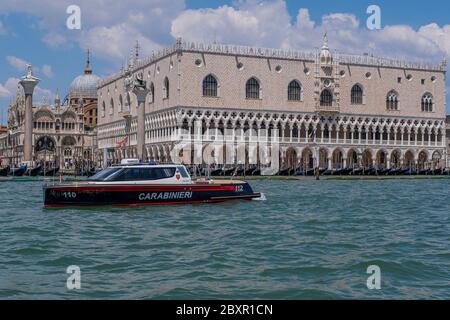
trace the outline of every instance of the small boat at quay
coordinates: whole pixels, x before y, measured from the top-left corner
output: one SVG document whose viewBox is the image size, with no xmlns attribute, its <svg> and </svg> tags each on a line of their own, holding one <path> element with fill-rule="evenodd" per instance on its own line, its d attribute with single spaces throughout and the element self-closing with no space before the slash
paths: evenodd
<svg viewBox="0 0 450 320">
<path fill-rule="evenodd" d="M 42 166 L 40 165 L 33 168 L 30 168 L 26 174 L 27 175 L 33 177 L 39 176 L 38 175 L 41 171 L 42 170 Z"/>
<path fill-rule="evenodd" d="M 43 186 L 44 200 L 44 207 L 85 206 L 111 205 L 116 206 L 134 206 L 176 204 L 212 203 L 236 200 L 249 200 L 262 197 L 260 193 L 255 193 L 246 181 L 193 179 L 183 165 L 155 165 L 141 164 L 134 161 L 123 161 L 121 165 L 107 168 L 99 172 L 85 181 L 65 183 L 51 183 Z"/>
<path fill-rule="evenodd" d="M 0 176 L 5 177 L 7 176 L 9 172 L 9 168 L 7 167 L 5 168 L 0 168 Z"/>
<path fill-rule="evenodd" d="M 55 168 L 43 169 L 37 174 L 41 176 L 45 176 L 49 177 L 54 176 L 59 172 L 60 168 L 58 167 Z"/>
<path fill-rule="evenodd" d="M 20 177 L 24 175 L 26 173 L 27 169 L 27 165 L 24 165 L 17 168 L 11 168 L 8 174 L 11 176 Z"/>
</svg>

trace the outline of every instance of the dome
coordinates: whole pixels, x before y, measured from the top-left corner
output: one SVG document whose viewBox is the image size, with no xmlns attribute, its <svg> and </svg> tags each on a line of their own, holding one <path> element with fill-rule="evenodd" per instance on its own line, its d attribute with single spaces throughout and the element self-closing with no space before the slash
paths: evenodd
<svg viewBox="0 0 450 320">
<path fill-rule="evenodd" d="M 70 86 L 70 98 L 97 98 L 97 84 L 100 79 L 101 78 L 93 74 L 84 74 L 75 78 L 72 82 Z"/>
<path fill-rule="evenodd" d="M 87 62 L 85 67 L 84 74 L 77 77 L 71 82 L 69 94 L 70 98 L 97 98 L 97 84 L 100 79 L 101 78 L 91 73 L 93 72 L 90 63 L 90 53 L 88 49 L 87 56 Z"/>
</svg>

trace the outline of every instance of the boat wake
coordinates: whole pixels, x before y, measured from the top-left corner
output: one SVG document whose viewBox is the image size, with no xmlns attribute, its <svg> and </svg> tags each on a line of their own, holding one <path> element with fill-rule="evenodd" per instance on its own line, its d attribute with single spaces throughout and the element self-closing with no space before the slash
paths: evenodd
<svg viewBox="0 0 450 320">
<path fill-rule="evenodd" d="M 267 199 L 264 193 L 261 193 L 261 196 L 258 198 L 254 198 L 251 200 L 256 201 L 266 201 Z"/>
</svg>

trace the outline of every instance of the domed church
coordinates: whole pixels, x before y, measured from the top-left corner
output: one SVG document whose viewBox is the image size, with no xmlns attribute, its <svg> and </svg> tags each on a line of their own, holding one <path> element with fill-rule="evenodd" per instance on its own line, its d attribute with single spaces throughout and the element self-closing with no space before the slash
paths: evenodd
<svg viewBox="0 0 450 320">
<path fill-rule="evenodd" d="M 58 167 L 62 170 L 72 171 L 90 167 L 94 162 L 97 147 L 95 141 L 97 121 L 97 82 L 101 79 L 93 73 L 90 60 L 90 54 L 88 50 L 86 65 L 83 73 L 75 78 L 70 85 L 69 92 L 62 101 L 57 91 L 53 104 L 35 104 L 31 107 L 33 112 L 32 143 L 32 163 L 27 165 L 34 166 L 39 163 L 45 162 L 50 166 Z M 8 129 L 6 133 L 0 135 L 0 157 L 1 165 L 18 166 L 24 162 L 24 139 L 26 134 L 25 117 L 25 105 L 26 101 L 23 90 L 19 85 L 15 101 L 11 103 L 8 109 Z M 32 69 L 29 65 L 28 76 L 32 76 Z"/>
<path fill-rule="evenodd" d="M 100 78 L 94 74 L 93 74 L 90 62 L 90 52 L 88 49 L 87 56 L 87 61 L 83 74 L 76 77 L 72 82 L 69 89 L 69 93 L 66 99 L 67 104 L 72 107 L 78 112 L 79 107 L 82 106 L 84 118 L 83 118 L 85 129 L 90 130 L 96 127 L 97 123 L 97 84 Z"/>
</svg>

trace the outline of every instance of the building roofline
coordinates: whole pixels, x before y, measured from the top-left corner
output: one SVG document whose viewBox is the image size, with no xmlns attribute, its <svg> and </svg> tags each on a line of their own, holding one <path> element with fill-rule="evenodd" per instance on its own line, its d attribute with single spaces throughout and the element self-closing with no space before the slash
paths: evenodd
<svg viewBox="0 0 450 320">
<path fill-rule="evenodd" d="M 156 62 L 176 53 L 189 52 L 193 53 L 229 55 L 233 56 L 250 57 L 273 59 L 313 62 L 317 60 L 320 53 L 320 50 L 310 51 L 288 50 L 272 48 L 257 47 L 214 43 L 210 44 L 187 42 L 177 39 L 176 43 L 169 47 L 162 49 L 148 57 L 137 61 L 131 70 L 123 70 L 99 81 L 98 88 L 101 88 L 119 79 L 125 75 L 127 71 L 136 72 Z M 435 64 L 424 62 L 416 62 L 398 59 L 376 57 L 369 55 L 341 54 L 334 51 L 334 60 L 341 64 L 403 69 L 440 72 L 446 72 L 447 61 L 443 60 L 440 64 Z"/>
</svg>

